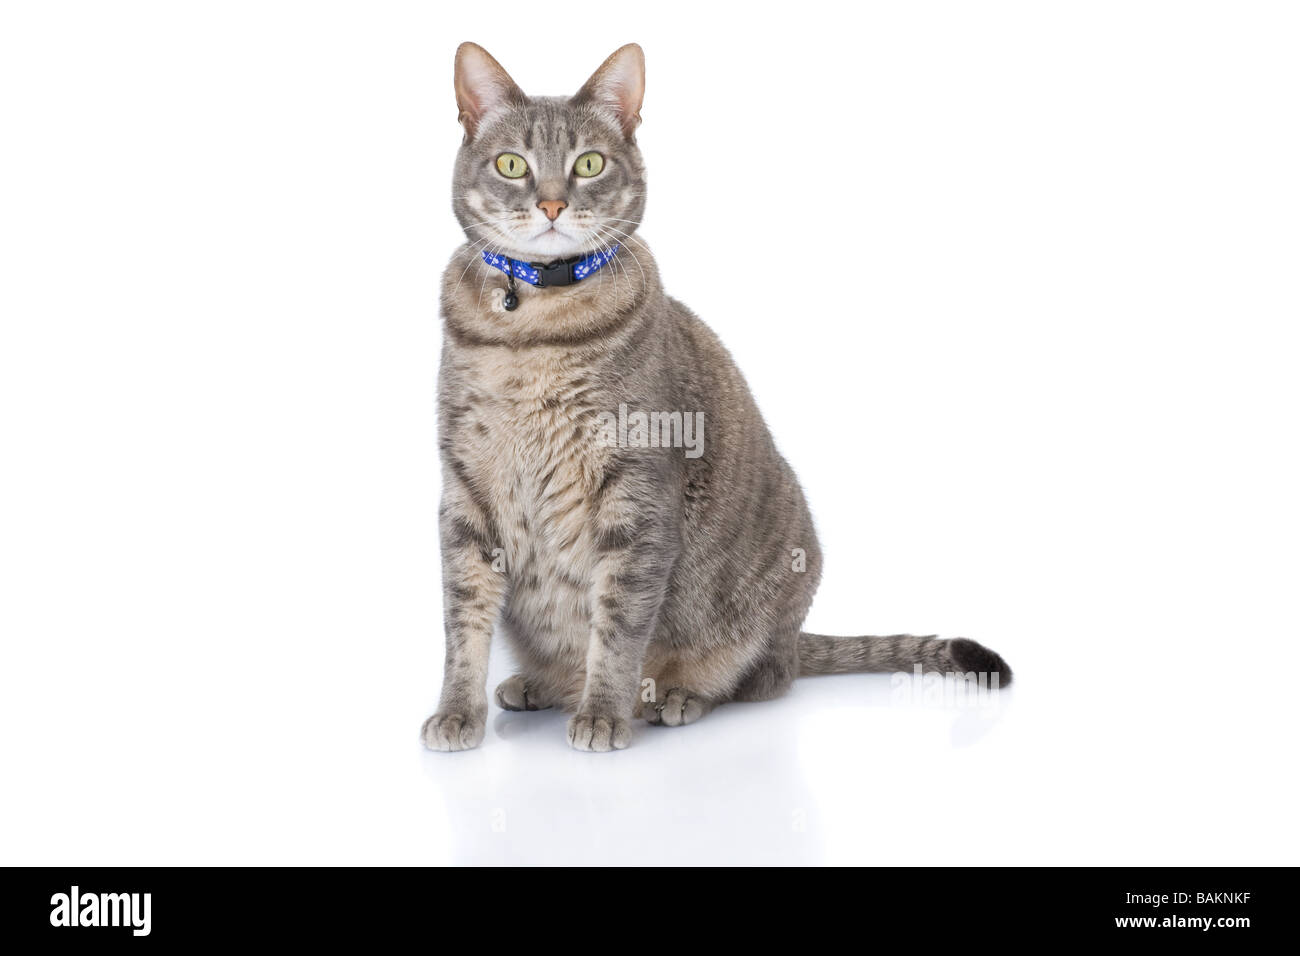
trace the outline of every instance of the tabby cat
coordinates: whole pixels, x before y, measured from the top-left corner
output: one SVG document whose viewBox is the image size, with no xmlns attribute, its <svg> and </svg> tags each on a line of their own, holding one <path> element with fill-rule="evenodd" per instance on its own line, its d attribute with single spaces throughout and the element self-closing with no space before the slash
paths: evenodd
<svg viewBox="0 0 1300 956">
<path fill-rule="evenodd" d="M 422 728 L 427 747 L 448 752 L 475 747 L 485 735 L 489 643 L 497 626 L 511 641 L 521 670 L 495 689 L 496 703 L 509 710 L 566 709 L 568 743 L 588 752 L 626 748 L 636 718 L 671 727 L 692 723 L 723 702 L 773 699 L 801 675 L 913 669 L 983 674 L 1005 686 L 1012 674 L 999 656 L 971 640 L 908 636 L 840 638 L 800 633 L 820 577 L 822 557 L 804 496 L 791 468 L 779 454 L 740 372 L 710 328 L 662 289 L 654 257 L 636 234 L 646 203 L 646 169 L 635 140 L 644 88 L 643 50 L 631 43 L 614 52 L 573 97 L 527 97 L 485 49 L 467 42 L 457 50 L 454 83 L 464 137 L 455 166 L 452 207 L 468 238 L 444 272 L 441 301 L 445 329 L 438 395 L 443 488 L 440 516 L 447 656 L 440 705 Z"/>
</svg>

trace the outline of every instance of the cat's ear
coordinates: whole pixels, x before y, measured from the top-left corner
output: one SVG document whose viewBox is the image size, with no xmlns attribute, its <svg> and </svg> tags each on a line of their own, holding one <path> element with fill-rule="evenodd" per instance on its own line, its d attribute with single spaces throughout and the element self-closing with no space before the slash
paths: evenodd
<svg viewBox="0 0 1300 956">
<path fill-rule="evenodd" d="M 487 116 L 499 109 L 524 100 L 524 94 L 498 62 L 483 48 L 472 42 L 464 42 L 459 46 L 455 58 L 455 91 L 459 114 L 458 120 L 464 127 L 467 140 L 472 139 Z"/>
<path fill-rule="evenodd" d="M 630 140 L 641 121 L 640 113 L 645 87 L 645 67 L 643 51 L 637 43 L 628 43 L 608 57 L 574 97 L 574 102 L 591 102 L 603 107 L 615 115 L 625 134 Z"/>
</svg>

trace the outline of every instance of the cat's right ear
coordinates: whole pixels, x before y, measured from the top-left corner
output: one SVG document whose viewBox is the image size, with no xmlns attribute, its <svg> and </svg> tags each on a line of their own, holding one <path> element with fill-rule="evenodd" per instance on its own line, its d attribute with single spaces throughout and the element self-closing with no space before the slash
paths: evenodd
<svg viewBox="0 0 1300 956">
<path fill-rule="evenodd" d="M 486 118 L 497 110 L 524 100 L 524 94 L 502 67 L 485 49 L 472 42 L 464 42 L 459 46 L 455 58 L 455 73 L 454 82 L 460 122 L 465 129 L 466 141 L 472 140 Z"/>
</svg>

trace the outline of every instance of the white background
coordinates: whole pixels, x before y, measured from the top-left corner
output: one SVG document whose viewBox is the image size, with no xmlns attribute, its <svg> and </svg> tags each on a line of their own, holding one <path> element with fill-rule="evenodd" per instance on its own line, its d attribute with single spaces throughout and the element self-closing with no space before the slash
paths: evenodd
<svg viewBox="0 0 1300 956">
<path fill-rule="evenodd" d="M 585 6 L 229 3 L 7 3 L 0 14 L 0 612 L 0 861 L 30 864 L 716 862 L 1163 864 L 1296 864 L 1297 486 L 1300 22 L 1286 3 L 658 4 Z M 747 375 L 781 447 L 801 475 L 823 537 L 828 568 L 808 628 L 843 634 L 910 632 L 973 636 L 1005 654 L 1018 683 L 986 709 L 895 702 L 886 675 L 804 680 L 781 702 L 725 707 L 689 729 L 638 728 L 631 750 L 602 756 L 569 751 L 561 714 L 493 714 L 478 752 L 426 753 L 417 732 L 436 701 L 441 665 L 434 428 L 438 273 L 460 237 L 448 205 L 451 162 L 460 139 L 450 77 L 454 47 L 465 38 L 487 45 L 530 93 L 571 93 L 618 44 L 637 39 L 649 58 L 642 144 L 652 177 L 645 229 L 669 288 L 723 335 Z M 495 649 L 493 681 L 510 673 L 503 647 Z"/>
</svg>

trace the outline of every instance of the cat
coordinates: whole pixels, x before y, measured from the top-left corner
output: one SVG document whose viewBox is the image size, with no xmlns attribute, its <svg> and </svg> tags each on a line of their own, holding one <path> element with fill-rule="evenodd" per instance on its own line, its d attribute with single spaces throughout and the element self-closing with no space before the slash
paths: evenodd
<svg viewBox="0 0 1300 956">
<path fill-rule="evenodd" d="M 453 209 L 467 237 L 445 270 L 440 303 L 445 328 L 437 399 L 443 488 L 439 517 L 445 605 L 446 659 L 440 704 L 421 732 L 427 747 L 448 752 L 476 747 L 485 735 L 489 643 L 496 627 L 510 640 L 522 670 L 496 687 L 496 702 L 507 710 L 566 709 L 568 743 L 582 751 L 606 751 L 628 747 L 635 719 L 669 727 L 691 724 L 723 702 L 770 700 L 801 675 L 914 669 L 983 674 L 1005 687 L 1012 673 L 1000 656 L 971 640 L 913 636 L 838 638 L 800 632 L 821 574 L 822 558 L 807 503 L 790 465 L 780 456 L 741 374 L 712 330 L 662 289 L 654 257 L 637 233 L 646 203 L 646 169 L 635 139 L 644 90 L 644 56 L 637 44 L 622 46 L 569 98 L 527 96 L 484 48 L 464 42 L 455 55 L 454 86 L 464 136 L 454 169 Z M 678 421 L 696 425 L 694 455 L 678 441 Z"/>
</svg>

